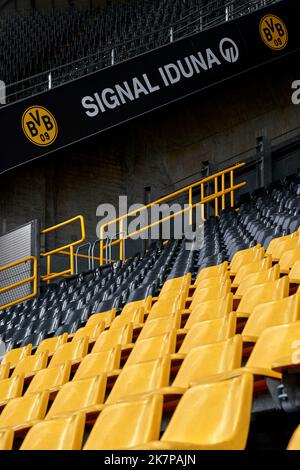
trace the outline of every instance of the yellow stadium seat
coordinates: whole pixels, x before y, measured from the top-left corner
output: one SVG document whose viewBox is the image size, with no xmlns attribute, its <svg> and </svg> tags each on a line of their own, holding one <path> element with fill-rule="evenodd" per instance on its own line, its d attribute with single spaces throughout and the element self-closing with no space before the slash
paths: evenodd
<svg viewBox="0 0 300 470">
<path fill-rule="evenodd" d="M 15 367 L 16 364 L 22 359 L 27 356 L 31 356 L 32 345 L 30 344 L 23 347 L 18 348 L 8 351 L 4 356 L 2 360 L 2 365 L 10 363 L 10 368 Z"/>
<path fill-rule="evenodd" d="M 41 392 L 18 398 L 12 399 L 4 408 L 0 416 L 0 429 L 5 428 L 10 428 L 16 431 L 32 427 L 36 422 L 37 420 L 41 420 L 44 418 L 47 408 L 49 396 L 49 392 L 46 391 Z"/>
<path fill-rule="evenodd" d="M 176 345 L 176 330 L 173 330 L 166 334 L 139 340 L 135 343 L 134 347 L 127 360 L 125 367 L 127 367 L 130 365 L 142 362 L 154 360 L 167 354 L 175 353 Z"/>
<path fill-rule="evenodd" d="M 60 389 L 62 385 L 63 385 L 69 381 L 71 370 L 71 361 L 67 361 L 57 365 L 40 371 L 34 376 L 27 389 L 25 393 L 26 396 L 32 393 L 36 393 L 44 390 L 48 390 L 51 393 L 56 391 Z"/>
<path fill-rule="evenodd" d="M 189 329 L 177 354 L 187 354 L 191 349 L 199 346 L 226 340 L 230 338 L 235 335 L 236 327 L 236 316 L 234 312 L 231 312 L 228 316 L 223 318 L 207 321 L 202 322 L 194 324 L 190 330 Z"/>
<path fill-rule="evenodd" d="M 290 240 L 291 238 L 298 237 L 298 232 L 295 232 L 292 234 L 280 237 L 273 238 L 269 244 L 268 248 L 267 249 L 266 254 L 272 256 L 273 259 L 274 255 L 274 254 L 277 248 L 283 241 Z"/>
<path fill-rule="evenodd" d="M 118 345 L 124 346 L 130 344 L 132 340 L 133 331 L 133 327 L 132 323 L 128 323 L 128 324 L 119 328 L 115 328 L 107 330 L 101 333 L 93 347 L 92 353 L 98 352 L 107 351 Z"/>
<path fill-rule="evenodd" d="M 224 282 L 231 279 L 230 278 L 229 272 L 227 272 L 221 276 L 218 277 L 208 278 L 200 282 L 197 287 L 193 295 L 197 295 L 198 292 L 203 289 L 212 288 L 221 288 Z"/>
<path fill-rule="evenodd" d="M 209 278 L 218 277 L 227 272 L 228 268 L 228 262 L 226 261 L 222 263 L 222 264 L 205 268 L 201 270 L 199 274 L 198 274 L 195 282 L 195 286 L 196 286 L 202 281 Z"/>
<path fill-rule="evenodd" d="M 38 371 L 47 367 L 48 357 L 48 353 L 49 352 L 45 351 L 38 354 L 32 356 L 28 356 L 19 361 L 15 368 L 11 377 L 15 377 L 23 374 L 25 378 L 35 374 Z"/>
<path fill-rule="evenodd" d="M 287 450 L 300 450 L 300 426 L 298 426 L 291 438 L 288 445 Z"/>
<path fill-rule="evenodd" d="M 170 372 L 170 356 L 165 356 L 153 361 L 149 361 L 128 366 L 125 366 L 122 370 L 113 387 L 106 401 L 106 404 L 111 404 L 122 400 L 123 401 L 135 395 L 145 394 L 168 385 Z"/>
<path fill-rule="evenodd" d="M 248 288 L 242 298 L 237 309 L 237 317 L 249 317 L 257 305 L 264 303 L 282 299 L 289 295 L 289 280 L 287 276 L 286 276 L 278 280 L 256 285 Z"/>
<path fill-rule="evenodd" d="M 170 389 L 174 387 L 187 388 L 191 383 L 195 384 L 200 380 L 208 376 L 230 371 L 241 366 L 243 343 L 241 335 L 236 335 L 227 340 L 201 346 L 191 349 L 186 356 L 178 372 Z"/>
<path fill-rule="evenodd" d="M 145 444 L 151 440 L 155 440 L 159 438 L 161 420 L 163 403 L 162 396 L 156 395 L 151 396 L 134 401 L 118 403 L 105 407 L 98 417 L 84 447 L 84 450 L 95 450 L 126 449 L 135 446 Z"/>
<path fill-rule="evenodd" d="M 164 284 L 160 292 L 160 295 L 163 295 L 165 292 L 170 291 L 178 290 L 179 291 L 187 286 L 190 287 L 191 281 L 191 273 L 189 273 L 185 275 L 185 276 L 173 278 L 174 279 L 168 279 Z"/>
<path fill-rule="evenodd" d="M 144 299 L 127 303 L 123 308 L 121 312 L 121 314 L 126 314 L 130 312 L 134 312 L 140 308 L 144 308 L 145 312 L 146 312 L 151 308 L 152 302 L 152 298 L 153 297 L 149 296 Z"/>
<path fill-rule="evenodd" d="M 225 280 L 223 284 L 218 288 L 217 288 L 213 286 L 208 288 L 196 290 L 192 298 L 192 301 L 190 306 L 189 309 L 192 310 L 200 303 L 211 300 L 221 299 L 222 298 L 229 293 L 231 289 L 231 285 L 230 280 Z"/>
<path fill-rule="evenodd" d="M 290 368 L 300 367 L 300 321 L 295 322 L 283 325 L 270 327 L 264 330 L 256 342 L 248 360 L 244 367 L 225 373 L 204 378 L 204 382 L 212 382 L 229 379 L 238 376 L 247 372 L 255 376 L 262 376 L 281 379 L 282 375 L 281 371 Z"/>
<path fill-rule="evenodd" d="M 241 281 L 238 288 L 236 292 L 235 298 L 240 298 L 244 295 L 248 288 L 255 285 L 262 284 L 273 281 L 279 279 L 280 275 L 280 268 L 278 264 L 266 270 L 249 274 Z"/>
<path fill-rule="evenodd" d="M 284 252 L 281 256 L 279 260 L 280 269 L 282 273 L 289 274 L 290 269 L 291 269 L 296 262 L 300 261 L 300 248 L 294 248 L 296 249 L 289 250 Z"/>
<path fill-rule="evenodd" d="M 123 312 L 118 316 L 114 319 L 110 327 L 111 329 L 116 328 L 120 328 L 128 324 L 128 323 L 132 323 L 134 325 L 143 324 L 144 322 L 144 316 L 145 312 L 143 307 L 140 307 L 135 310 L 128 310 L 123 313 Z"/>
<path fill-rule="evenodd" d="M 103 373 L 108 373 L 118 369 L 120 365 L 121 355 L 121 347 L 122 346 L 118 345 L 110 350 L 94 353 L 88 354 L 81 362 L 73 378 L 73 381 L 78 380 L 85 378 L 89 378 Z"/>
<path fill-rule="evenodd" d="M 8 363 L 1 363 L 0 366 L 0 380 L 8 378 L 10 370 L 10 363 L 6 362 Z"/>
<path fill-rule="evenodd" d="M 255 307 L 244 328 L 242 333 L 244 341 L 255 341 L 266 328 L 273 326 L 294 322 L 300 319 L 300 289 L 298 293 L 292 296 L 279 300 L 262 304 Z"/>
<path fill-rule="evenodd" d="M 190 277 L 186 279 L 186 275 L 182 277 L 172 279 L 168 279 L 164 284 L 157 299 L 160 300 L 163 298 L 173 297 L 177 295 L 182 295 L 185 297 L 188 295 L 190 287 Z M 164 288 L 165 284 L 167 286 Z"/>
<path fill-rule="evenodd" d="M 68 335 L 69 334 L 65 333 L 59 336 L 46 339 L 43 340 L 39 345 L 35 353 L 37 355 L 41 353 L 42 352 L 47 351 L 49 356 L 54 354 L 55 351 L 61 346 L 67 342 L 68 338 Z"/>
<path fill-rule="evenodd" d="M 81 361 L 83 357 L 87 354 L 88 350 L 88 338 L 84 337 L 77 341 L 73 341 L 69 343 L 64 344 L 57 349 L 53 355 L 48 367 L 52 367 L 70 360 L 73 365 Z"/>
<path fill-rule="evenodd" d="M 85 413 L 78 413 L 70 416 L 46 420 L 36 424 L 29 430 L 19 450 L 80 450 L 81 448 L 85 425 Z"/>
<path fill-rule="evenodd" d="M 105 396 L 106 384 L 106 376 L 103 374 L 97 376 L 72 382 L 68 382 L 61 388 L 51 406 L 45 418 L 48 419 L 64 415 L 68 415 L 79 412 L 89 413 L 100 410 L 99 405 L 102 404 Z"/>
<path fill-rule="evenodd" d="M 193 309 L 184 327 L 185 329 L 189 329 L 196 323 L 204 321 L 212 320 L 226 316 L 233 310 L 233 293 L 229 293 L 222 298 L 214 300 L 206 301 L 198 304 L 198 306 Z"/>
<path fill-rule="evenodd" d="M 147 320 L 140 333 L 137 341 L 155 336 L 165 334 L 169 332 L 174 329 L 179 329 L 181 322 L 181 316 L 179 311 L 178 313 L 172 314 L 168 316 L 163 317 L 152 320 Z"/>
<path fill-rule="evenodd" d="M 91 315 L 86 324 L 86 326 L 90 326 L 90 325 L 104 321 L 105 323 L 105 327 L 108 328 L 111 324 L 116 314 L 116 309 L 114 308 L 111 310 L 106 312 L 100 313 L 98 313 Z"/>
<path fill-rule="evenodd" d="M 272 255 L 272 260 L 275 261 L 279 261 L 281 257 L 285 252 L 298 248 L 299 244 L 299 236 L 291 236 L 286 239 L 282 236 L 283 240 L 278 240 L 274 246 L 271 246 L 272 242 L 270 244 L 268 248 L 267 253 Z"/>
<path fill-rule="evenodd" d="M 257 341 L 246 364 L 247 368 L 275 369 L 279 370 L 284 367 L 294 366 L 300 363 L 300 348 L 299 344 L 300 332 L 300 321 L 295 322 L 283 325 L 270 327 L 264 330 Z"/>
<path fill-rule="evenodd" d="M 135 448 L 152 449 L 179 450 L 244 450 L 246 446 L 250 424 L 253 389 L 253 375 L 244 373 L 239 377 L 216 383 L 208 383 L 193 387 L 187 391 L 181 399 L 160 441 L 149 443 L 144 446 L 139 446 Z"/>
<path fill-rule="evenodd" d="M 262 260 L 264 256 L 265 252 L 264 248 L 262 248 L 260 244 L 259 244 L 254 247 L 247 249 L 239 251 L 235 253 L 229 267 L 230 269 L 230 274 L 232 275 L 236 275 L 238 271 L 241 267 L 242 266 L 252 262 Z"/>
<path fill-rule="evenodd" d="M 269 254 L 266 257 L 260 260 L 248 263 L 240 267 L 240 268 L 237 272 L 232 284 L 232 287 L 238 287 L 241 282 L 247 275 L 264 271 L 272 267 L 272 258 Z"/>
<path fill-rule="evenodd" d="M 165 296 L 159 299 L 153 306 L 146 320 L 152 320 L 166 316 L 170 315 L 177 312 L 185 307 L 185 297 L 181 295 L 177 295 L 176 297 L 169 296 Z"/>
<path fill-rule="evenodd" d="M 22 395 L 24 380 L 23 376 L 19 376 L 19 377 L 8 378 L 0 381 L 0 406 L 1 408 L 7 404 L 11 399 L 19 397 Z"/>
<path fill-rule="evenodd" d="M 243 343 L 241 335 L 236 335 L 228 340 L 193 348 L 185 357 L 171 386 L 151 391 L 150 394 L 160 394 L 172 397 L 184 394 L 189 386 L 205 381 L 205 379 L 218 374 L 223 374 L 241 367 Z"/>
<path fill-rule="evenodd" d="M 297 261 L 293 266 L 289 274 L 289 278 L 291 283 L 293 283 L 300 284 L 300 261 Z"/>
<path fill-rule="evenodd" d="M 14 438 L 14 434 L 13 430 L 8 429 L 6 430 L 0 431 L 0 451 L 8 450 L 12 450 L 13 442 Z"/>
<path fill-rule="evenodd" d="M 97 323 L 87 326 L 81 328 L 76 331 L 73 337 L 72 341 L 76 341 L 80 339 L 81 338 L 88 337 L 89 343 L 95 341 L 104 330 L 105 326 L 105 322 L 103 321 L 98 323 Z"/>
</svg>

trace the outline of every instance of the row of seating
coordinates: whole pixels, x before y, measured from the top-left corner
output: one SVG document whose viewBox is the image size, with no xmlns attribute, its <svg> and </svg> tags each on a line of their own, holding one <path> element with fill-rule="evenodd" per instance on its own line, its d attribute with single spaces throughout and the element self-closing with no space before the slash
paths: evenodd
<svg viewBox="0 0 300 470">
<path fill-rule="evenodd" d="M 259 245 L 236 252 L 231 261 L 200 270 L 194 283 L 190 272 L 167 279 L 163 284 L 158 296 L 149 295 L 142 299 L 126 303 L 118 316 L 115 309 L 91 315 L 85 326 L 70 334 L 44 339 L 34 352 L 30 345 L 8 351 L 2 360 L 0 371 L 0 440 L 2 448 L 41 449 L 245 449 L 252 415 L 273 409 L 291 413 L 298 409 L 297 384 L 290 386 L 288 373 L 292 370 L 296 376 L 300 361 L 298 345 L 300 329 L 300 282 L 299 231 L 286 236 L 273 239 L 266 250 Z M 289 443 L 289 448 L 299 448 L 299 429 Z"/>
<path fill-rule="evenodd" d="M 51 86 L 53 87 L 96 71 L 166 44 L 172 41 L 217 25 L 227 20 L 247 14 L 266 5 L 266 0 L 247 0 L 231 1 L 230 6 L 223 0 L 213 2 L 205 0 L 154 0 L 150 2 L 145 0 L 132 0 L 125 2 L 115 2 L 103 8 L 76 9 L 72 8 L 63 12 L 56 9 L 50 12 L 27 11 L 23 14 L 11 14 L 0 17 L 0 51 L 1 49 L 0 75 L 7 85 L 7 101 L 11 102 L 49 89 L 48 74 L 52 69 Z M 273 0 L 267 1 L 272 4 Z"/>
<path fill-rule="evenodd" d="M 79 275 L 59 283 L 50 285 L 43 289 L 40 295 L 33 300 L 6 309 L 0 319 L 0 337 L 5 344 L 7 350 L 31 343 L 35 349 L 41 340 L 52 335 L 57 336 L 65 332 L 72 333 L 86 322 L 92 313 L 105 311 L 115 307 L 119 309 L 128 301 L 141 297 L 145 297 L 148 292 L 155 292 L 160 282 L 164 280 L 172 266 L 178 253 L 184 249 L 183 243 L 171 242 L 165 249 L 159 245 L 149 249 L 144 256 L 137 255 L 123 264 L 119 262 L 103 268 L 97 268 L 93 271 Z"/>
<path fill-rule="evenodd" d="M 300 173 L 298 173 L 279 181 L 271 183 L 268 188 L 258 188 L 252 195 L 248 194 L 243 196 L 238 212 L 232 209 L 228 209 L 222 212 L 219 218 L 212 217 L 204 224 L 205 236 L 204 245 L 198 256 L 197 267 L 201 268 L 221 263 L 226 260 L 231 260 L 236 251 L 245 249 L 259 243 L 267 250 L 271 239 L 295 232 L 300 224 L 300 206 L 299 202 L 300 188 Z"/>
</svg>

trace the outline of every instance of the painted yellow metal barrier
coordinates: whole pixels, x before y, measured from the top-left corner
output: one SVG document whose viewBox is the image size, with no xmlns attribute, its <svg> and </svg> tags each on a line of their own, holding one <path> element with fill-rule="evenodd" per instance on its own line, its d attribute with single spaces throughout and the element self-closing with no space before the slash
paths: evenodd
<svg viewBox="0 0 300 470">
<path fill-rule="evenodd" d="M 74 247 L 84 242 L 86 237 L 85 230 L 85 226 L 84 219 L 82 215 L 78 215 L 78 216 L 41 231 L 41 235 L 46 235 L 53 232 L 58 230 L 68 225 L 75 223 L 79 221 L 81 234 L 79 239 L 71 243 L 65 245 L 43 253 L 40 255 L 42 258 L 46 258 L 46 262 L 47 270 L 46 275 L 41 276 L 41 280 L 49 283 L 53 279 L 66 276 L 75 274 L 75 268 Z M 55 255 L 65 255 L 69 256 L 70 263 L 69 268 L 63 271 L 59 272 L 52 272 L 51 263 L 51 258 Z"/>
<path fill-rule="evenodd" d="M 134 211 L 132 211 L 101 226 L 100 231 L 100 265 L 103 265 L 106 260 L 104 254 L 108 246 L 105 242 L 104 232 L 113 224 L 118 224 L 119 227 L 118 232 L 120 236 L 108 244 L 111 247 L 119 244 L 119 259 L 124 261 L 124 241 L 136 235 L 152 228 L 187 212 L 189 212 L 189 223 L 192 224 L 192 212 L 194 208 L 201 206 L 202 214 L 202 220 L 205 220 L 205 204 L 215 200 L 214 210 L 216 216 L 219 216 L 220 206 L 222 210 L 226 208 L 226 195 L 230 193 L 230 207 L 234 207 L 234 192 L 247 184 L 244 182 L 234 185 L 234 172 L 243 167 L 246 163 L 237 163 L 237 164 L 194 183 L 172 193 L 148 204 Z M 124 221 L 129 218 L 141 213 L 151 207 L 170 200 L 186 193 L 188 196 L 188 207 L 150 224 L 124 236 Z M 214 193 L 205 195 L 205 184 L 213 182 Z M 193 203 L 193 190 L 196 188 L 200 189 L 200 201 Z M 226 175 L 229 175 L 230 185 L 226 189 Z"/>
<path fill-rule="evenodd" d="M 13 301 L 0 306 L 0 311 L 11 306 L 25 301 L 36 296 L 37 292 L 38 282 L 38 278 L 37 274 L 38 270 L 38 265 L 36 257 L 32 256 L 27 257 L 9 264 L 0 268 L 0 272 L 3 272 L 17 266 L 30 262 L 32 262 L 33 268 L 33 274 L 27 278 L 2 288 L 0 288 L 0 294 L 7 292 L 28 283 L 32 283 L 33 288 L 31 293 L 26 296 L 21 297 Z"/>
</svg>

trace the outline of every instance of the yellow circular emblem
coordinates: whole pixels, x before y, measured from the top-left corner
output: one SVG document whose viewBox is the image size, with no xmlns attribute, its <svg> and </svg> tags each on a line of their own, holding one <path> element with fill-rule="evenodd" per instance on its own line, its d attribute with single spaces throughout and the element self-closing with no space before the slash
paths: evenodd
<svg viewBox="0 0 300 470">
<path fill-rule="evenodd" d="M 25 111 L 22 117 L 22 128 L 25 135 L 32 143 L 38 146 L 42 146 L 42 147 L 51 145 L 56 139 L 58 134 L 58 126 L 56 121 L 54 117 L 50 111 L 45 108 L 41 106 L 32 106 Z"/>
<path fill-rule="evenodd" d="M 268 15 L 264 16 L 260 22 L 260 34 L 262 39 L 266 45 L 270 48 L 274 50 L 281 50 L 285 48 L 288 42 L 288 31 L 286 26 L 284 22 L 280 18 L 275 15 Z"/>
</svg>

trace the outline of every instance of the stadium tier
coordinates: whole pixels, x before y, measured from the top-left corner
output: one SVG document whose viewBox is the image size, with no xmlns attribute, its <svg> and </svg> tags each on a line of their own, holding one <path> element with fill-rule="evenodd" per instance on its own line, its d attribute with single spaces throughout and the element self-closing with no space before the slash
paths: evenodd
<svg viewBox="0 0 300 470">
<path fill-rule="evenodd" d="M 205 0 L 131 0 L 124 2 L 116 2 L 101 8 L 70 8 L 64 11 L 57 9 L 42 11 L 34 9 L 0 16 L 0 47 L 1 51 L 0 76 L 8 85 L 8 102 L 43 91 L 63 83 L 123 61 L 186 36 L 215 26 L 227 20 L 246 15 L 268 4 L 276 3 L 276 0 L 209 1 Z M 49 73 L 51 73 L 51 83 L 49 86 Z"/>
<path fill-rule="evenodd" d="M 142 254 L 45 286 L 37 298 L 1 311 L 1 335 L 7 349 L 0 366 L 0 449 L 49 449 L 245 449 L 252 441 L 251 428 L 255 429 L 257 416 L 277 413 L 290 416 L 298 411 L 297 385 L 290 372 L 295 370 L 299 353 L 296 348 L 300 332 L 300 259 L 299 175 L 254 192 L 248 202 L 222 212 L 219 217 L 211 217 L 204 223 L 204 238 L 201 248 L 186 249 L 186 239 L 155 244 Z M 299 448 L 298 430 L 289 442 L 289 449 Z M 288 425 L 284 431 L 282 447 L 292 430 Z"/>
</svg>

